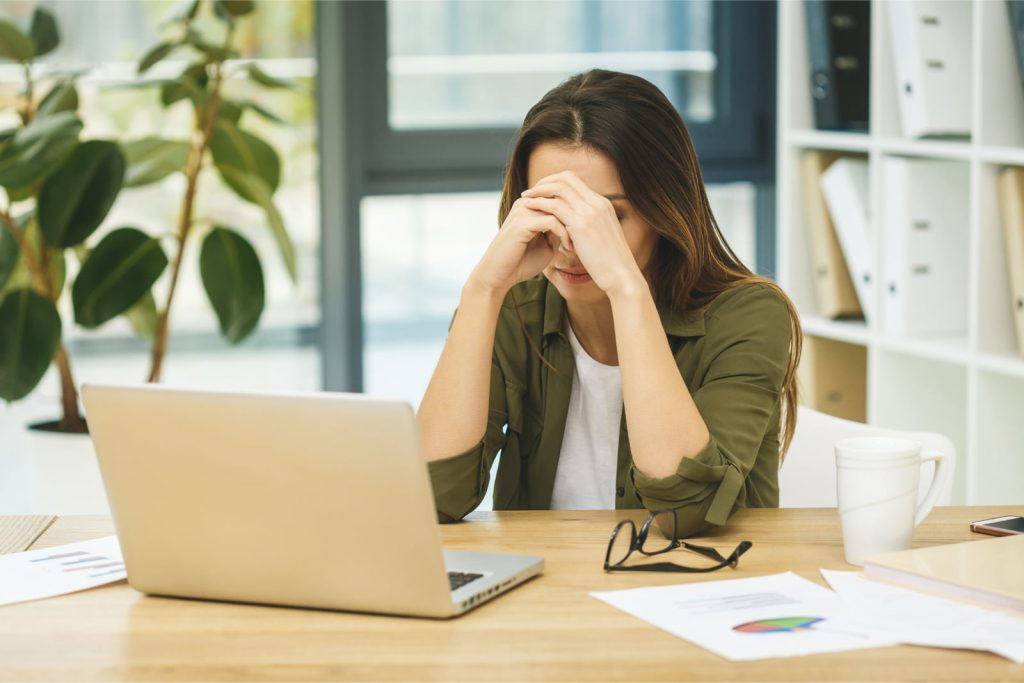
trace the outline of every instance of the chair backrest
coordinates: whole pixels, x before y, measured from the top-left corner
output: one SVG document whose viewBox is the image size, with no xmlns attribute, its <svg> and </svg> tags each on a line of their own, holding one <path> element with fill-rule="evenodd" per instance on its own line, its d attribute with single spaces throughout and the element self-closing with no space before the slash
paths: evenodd
<svg viewBox="0 0 1024 683">
<path fill-rule="evenodd" d="M 862 436 L 896 436 L 913 439 L 922 442 L 924 450 L 937 450 L 947 454 L 951 471 L 955 474 L 956 452 L 953 442 L 947 437 L 939 433 L 904 431 L 877 427 L 832 416 L 804 406 L 799 406 L 793 441 L 779 473 L 780 507 L 835 507 L 837 503 L 834 445 L 839 439 Z M 928 490 L 934 473 L 934 466 L 928 463 L 922 470 L 918 493 L 920 501 Z M 954 476 L 950 476 L 944 491 L 940 493 L 937 505 L 949 505 Z"/>
</svg>

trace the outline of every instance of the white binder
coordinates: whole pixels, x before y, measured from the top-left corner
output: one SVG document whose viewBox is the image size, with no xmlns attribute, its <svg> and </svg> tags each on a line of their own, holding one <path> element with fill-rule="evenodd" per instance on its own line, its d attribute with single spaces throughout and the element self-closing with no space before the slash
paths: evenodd
<svg viewBox="0 0 1024 683">
<path fill-rule="evenodd" d="M 828 208 L 865 319 L 869 324 L 875 311 L 875 292 L 873 260 L 873 243 L 868 216 L 868 161 L 858 158 L 841 158 L 832 163 L 821 176 L 820 183 Z"/>
<path fill-rule="evenodd" d="M 903 132 L 907 137 L 938 136 L 970 136 L 972 6 L 970 2 L 962 0 L 896 0 L 883 3 L 888 14 Z"/>
<path fill-rule="evenodd" d="M 1019 354 L 1024 359 L 1024 168 L 1007 168 L 999 174 L 998 184 L 1010 286 L 1011 309 L 1017 336 Z"/>
<path fill-rule="evenodd" d="M 889 157 L 883 160 L 882 263 L 882 328 L 889 334 L 905 336 L 936 334 L 967 335 L 967 261 L 965 255 L 969 247 L 967 189 L 969 185 L 969 166 L 961 162 Z"/>
</svg>

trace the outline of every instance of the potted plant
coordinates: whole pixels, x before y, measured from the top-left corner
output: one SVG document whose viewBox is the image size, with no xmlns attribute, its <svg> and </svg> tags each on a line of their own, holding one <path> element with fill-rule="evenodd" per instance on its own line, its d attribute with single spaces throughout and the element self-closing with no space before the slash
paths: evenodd
<svg viewBox="0 0 1024 683">
<path fill-rule="evenodd" d="M 24 68 L 25 82 L 18 113 L 20 126 L 0 132 L 0 184 L 8 198 L 0 206 L 0 397 L 10 402 L 24 397 L 35 388 L 52 361 L 60 372 L 63 416 L 56 424 L 43 426 L 66 432 L 85 432 L 70 360 L 62 338 L 63 325 L 57 306 L 66 290 L 71 289 L 76 321 L 92 328 L 126 312 L 150 287 L 167 262 L 159 242 L 128 226 L 111 232 L 90 251 L 83 246 L 105 219 L 122 187 L 126 162 L 118 143 L 108 140 L 80 140 L 83 124 L 78 114 L 78 96 L 74 79 L 55 72 L 40 78 L 33 67 L 35 59 L 53 50 L 60 41 L 55 19 L 47 10 L 36 9 L 27 34 L 8 22 L 0 21 L 0 58 L 16 61 Z M 66 283 L 67 264 L 70 258 L 84 259 L 74 283 Z M 125 266 L 111 272 L 106 266 L 113 261 Z"/>
<path fill-rule="evenodd" d="M 157 88 L 162 107 L 191 106 L 192 127 L 182 140 L 151 136 L 128 141 L 82 140 L 75 76 L 53 70 L 42 72 L 33 62 L 60 44 L 56 20 L 47 10 L 37 9 L 26 31 L 0 19 L 0 57 L 23 65 L 26 85 L 17 105 L 20 126 L 0 132 L 0 183 L 8 198 L 0 198 L 0 398 L 14 402 L 32 392 L 52 362 L 60 372 L 63 417 L 49 427 L 65 432 L 87 431 L 79 409 L 74 375 L 62 334 L 68 325 L 59 315 L 61 298 L 69 296 L 75 324 L 92 329 L 123 315 L 138 334 L 152 339 L 148 381 L 159 381 L 168 345 L 171 312 L 184 259 L 198 247 L 201 281 L 227 342 L 240 343 L 257 327 L 264 305 L 263 267 L 257 252 L 238 228 L 200 218 L 198 188 L 216 173 L 234 193 L 262 210 L 292 281 L 296 276 L 295 250 L 272 198 L 280 183 L 280 158 L 271 146 L 239 124 L 246 111 L 280 125 L 285 123 L 254 101 L 232 96 L 224 83 L 246 78 L 264 88 L 298 88 L 294 83 L 269 76 L 253 64 L 238 63 L 232 43 L 237 24 L 255 9 L 251 1 L 197 0 L 163 27 L 165 38 L 140 60 L 139 73 L 144 74 L 169 57 L 189 56 L 187 64 L 176 77 L 132 82 L 127 87 Z M 183 173 L 186 182 L 172 235 L 154 236 L 132 225 L 96 233 L 122 190 L 157 182 L 174 173 Z M 154 295 L 154 283 L 166 278 L 159 306 Z"/>
<path fill-rule="evenodd" d="M 292 281 L 296 276 L 296 252 L 272 197 L 280 184 L 281 160 L 272 146 L 238 124 L 245 111 L 280 124 L 285 123 L 255 102 L 227 96 L 224 85 L 228 79 L 246 78 L 266 88 L 297 88 L 294 83 L 269 76 L 254 64 L 229 64 L 238 55 L 231 45 L 237 21 L 255 10 L 251 0 L 194 1 L 186 12 L 165 24 L 166 39 L 151 49 L 139 63 L 140 75 L 176 53 L 190 53 L 191 61 L 176 78 L 140 81 L 130 87 L 158 88 L 165 108 L 184 100 L 194 108 L 193 125 L 186 140 L 149 137 L 118 143 L 104 140 L 79 141 L 81 127 L 75 81 L 57 72 L 39 80 L 32 62 L 60 43 L 55 18 L 45 10 L 37 9 L 28 32 L 0 20 L 0 57 L 22 63 L 27 79 L 19 113 L 21 127 L 0 132 L 0 183 L 10 200 L 0 208 L 0 398 L 10 401 L 21 399 L 35 388 L 52 361 L 60 370 L 63 414 L 55 429 L 71 432 L 85 431 L 69 356 L 62 341 L 63 325 L 56 306 L 65 291 L 71 289 L 75 323 L 91 329 L 124 314 L 138 333 L 153 339 L 148 381 L 159 381 L 168 345 L 171 312 L 184 258 L 193 244 L 200 244 L 200 275 L 224 338 L 235 345 L 254 331 L 264 308 L 263 270 L 260 256 L 238 228 L 197 219 L 196 203 L 203 170 L 212 166 L 235 194 L 262 209 Z M 108 233 L 93 248 L 85 245 L 106 216 L 122 188 L 156 183 L 172 173 L 184 173 L 186 184 L 168 258 L 159 239 L 135 227 L 122 227 Z M 220 24 L 222 39 L 217 43 L 197 28 L 197 18 L 204 15 Z M 158 307 L 151 289 L 170 265 L 165 298 Z M 81 268 L 71 287 L 64 282 L 68 257 L 81 261 Z"/>
</svg>

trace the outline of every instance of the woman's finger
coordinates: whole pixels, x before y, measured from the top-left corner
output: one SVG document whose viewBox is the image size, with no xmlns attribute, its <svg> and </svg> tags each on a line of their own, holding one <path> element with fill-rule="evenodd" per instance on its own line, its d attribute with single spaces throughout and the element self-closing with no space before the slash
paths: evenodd
<svg viewBox="0 0 1024 683">
<path fill-rule="evenodd" d="M 532 187 L 523 192 L 521 196 L 561 196 L 574 205 L 585 204 L 592 204 L 602 197 L 595 192 L 574 173 L 570 171 L 564 171 L 541 179 Z"/>
<path fill-rule="evenodd" d="M 564 224 L 556 217 L 548 213 L 539 213 L 540 220 L 527 222 L 523 225 L 528 231 L 536 234 L 549 233 L 557 237 L 560 241 L 562 246 L 568 251 L 572 251 L 573 247 L 572 240 Z M 553 248 L 557 248 L 556 244 Z"/>
<path fill-rule="evenodd" d="M 562 224 L 567 226 L 572 225 L 575 212 L 565 198 L 559 197 L 530 197 L 525 200 L 524 206 L 536 210 L 542 211 L 550 214 L 557 218 Z"/>
</svg>

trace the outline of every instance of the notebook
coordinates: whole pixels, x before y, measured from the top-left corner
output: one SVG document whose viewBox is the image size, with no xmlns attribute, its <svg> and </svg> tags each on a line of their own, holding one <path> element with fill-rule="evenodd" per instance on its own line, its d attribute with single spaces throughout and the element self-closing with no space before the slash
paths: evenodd
<svg viewBox="0 0 1024 683">
<path fill-rule="evenodd" d="M 879 555 L 866 558 L 863 572 L 870 578 L 888 582 L 946 597 L 980 603 L 1024 613 L 1024 535 L 1013 535 L 984 540 L 922 548 Z"/>
</svg>

